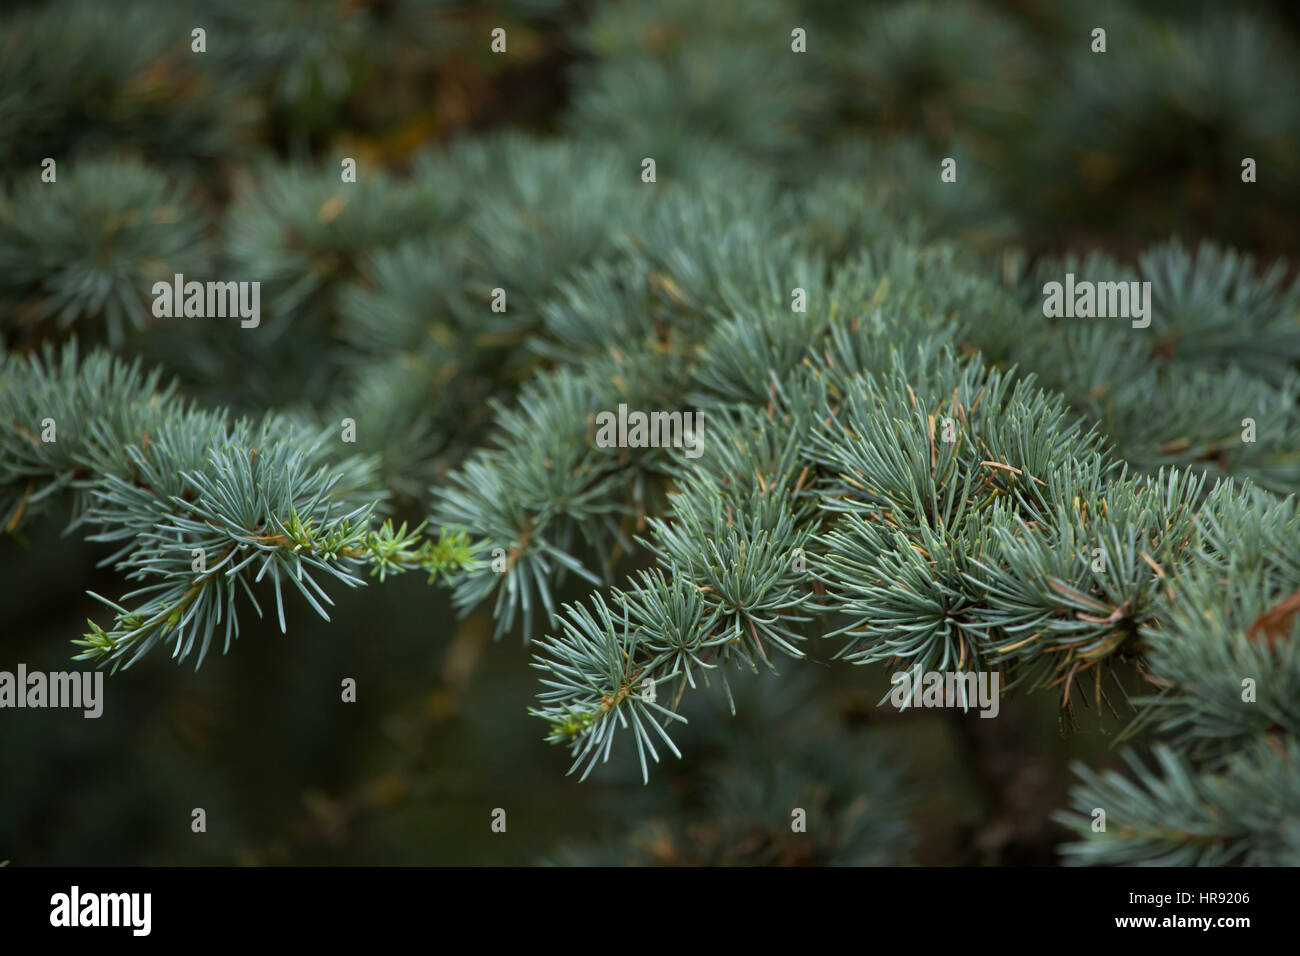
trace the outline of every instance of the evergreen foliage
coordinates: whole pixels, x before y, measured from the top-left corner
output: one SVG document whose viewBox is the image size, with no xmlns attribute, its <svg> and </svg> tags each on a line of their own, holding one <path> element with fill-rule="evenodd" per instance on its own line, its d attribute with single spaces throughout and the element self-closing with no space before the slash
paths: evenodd
<svg viewBox="0 0 1300 956">
<path fill-rule="evenodd" d="M 1099 774 L 1082 765 L 1062 822 L 1077 834 L 1065 857 L 1086 864 L 1300 864 L 1300 287 L 1286 262 L 1261 262 L 1297 201 L 1295 54 L 1265 8 L 1165 21 L 1116 12 L 1106 69 L 1089 57 L 1077 16 L 1032 4 L 1046 27 L 974 4 L 871 6 L 614 2 L 565 30 L 577 58 L 558 137 L 514 130 L 405 154 L 352 151 L 341 130 L 359 100 L 382 122 L 372 81 L 415 23 L 435 23 L 487 50 L 474 10 L 404 1 L 328 17 L 300 3 L 220 3 L 206 20 L 213 58 L 189 56 L 190 10 L 139 0 L 112 14 L 140 22 L 128 51 L 90 42 L 102 5 L 39 3 L 14 15 L 0 37 L 0 150 L 9 186 L 0 209 L 0 522 L 9 534 L 59 514 L 103 550 L 125 587 L 77 644 L 77 658 L 118 670 L 163 644 L 178 661 L 229 650 L 246 608 L 286 621 L 298 598 L 327 621 L 331 590 L 418 569 L 525 642 L 541 684 L 531 713 L 584 779 L 627 746 L 645 782 L 663 756 L 692 758 L 677 742 L 697 698 L 716 685 L 743 721 L 756 677 L 808 656 L 894 670 L 996 670 L 1010 694 L 1053 693 L 1068 724 L 1084 710 L 1125 714 L 1125 771 Z M 719 753 L 709 788 L 633 833 L 634 858 L 650 862 L 901 862 L 912 839 L 899 819 L 909 787 L 879 743 L 816 728 L 811 693 L 785 735 L 799 745 L 772 767 L 754 733 Z M 176 273 L 262 282 L 262 325 L 153 317 L 148 289 Z M 1041 286 L 1065 275 L 1152 283 L 1150 328 L 1115 319 L 1045 319 Z M 701 412 L 704 450 L 599 447 L 596 415 L 622 407 Z M 1135 257 L 1042 241 L 1053 214 L 1093 229 L 1104 216 L 1146 245 Z M 763 807 L 794 805 L 813 781 L 824 784 L 817 844 L 792 849 L 787 821 L 755 828 Z M 1181 163 L 1192 130 L 1209 143 L 1183 177 L 1152 191 L 1142 171 Z M 522 30 L 555 31 L 560 3 L 503 10 Z M 1237 190 L 1242 155 L 1268 169 L 1247 202 Z M 606 846 L 573 851 L 568 861 L 627 859 Z M 809 54 L 788 52 L 795 25 L 809 28 Z M 938 180 L 941 158 L 958 158 L 958 185 Z M 358 182 L 340 180 L 340 159 L 360 155 Z M 38 181 L 45 155 L 59 158 L 57 183 Z M 637 179 L 643 156 L 657 160 L 657 182 Z M 355 422 L 357 444 L 339 441 L 339 420 Z"/>
</svg>

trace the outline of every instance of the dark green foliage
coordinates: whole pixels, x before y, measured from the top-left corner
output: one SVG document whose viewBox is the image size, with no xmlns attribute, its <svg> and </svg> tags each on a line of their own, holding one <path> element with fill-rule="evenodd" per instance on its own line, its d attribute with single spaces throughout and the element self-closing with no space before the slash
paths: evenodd
<svg viewBox="0 0 1300 956">
<path fill-rule="evenodd" d="M 134 163 L 88 162 L 62 168 L 57 182 L 43 182 L 35 168 L 0 208 L 0 296 L 9 315 L 8 339 L 27 342 L 38 340 L 51 324 L 61 330 L 76 327 L 107 336 L 109 343 L 120 347 L 128 328 L 140 329 L 152 322 L 150 289 L 155 281 L 171 282 L 175 273 L 202 273 L 211 259 L 204 242 L 204 215 L 179 184 L 170 183 L 161 173 Z"/>
<path fill-rule="evenodd" d="M 1071 797 L 1076 814 L 1061 817 L 1089 840 L 1066 846 L 1067 858 L 1072 862 L 1108 865 L 1217 866 L 1234 865 L 1292 866 L 1300 865 L 1300 834 L 1297 830 L 1296 806 L 1300 798 L 1294 762 L 1299 754 L 1293 738 L 1279 750 L 1255 739 L 1230 757 L 1221 771 L 1197 773 L 1190 761 L 1167 748 L 1156 749 L 1157 768 L 1148 768 L 1134 758 L 1128 762 L 1137 784 L 1115 772 L 1100 776 L 1080 767 L 1079 772 L 1085 782 Z M 1090 829 L 1092 809 L 1106 807 L 1113 829 L 1097 834 Z"/>
<path fill-rule="evenodd" d="M 28 170 L 35 174 L 43 157 L 54 157 L 62 162 L 104 154 L 138 153 L 154 162 L 209 163 L 232 152 L 256 116 L 243 103 L 232 108 L 229 98 L 234 86 L 230 78 L 190 52 L 190 31 L 196 24 L 180 2 L 145 0 L 108 4 L 90 0 L 62 0 L 32 5 L 9 15 L 0 28 L 0 160 L 9 181 L 23 181 Z"/>
<path fill-rule="evenodd" d="M 1066 856 L 1082 863 L 1295 863 L 1299 858 L 1300 580 L 1300 288 L 1286 263 L 1243 250 L 1293 250 L 1298 112 L 1291 40 L 1264 12 L 1140 14 L 1107 3 L 1108 53 L 1089 52 L 1090 16 L 1033 3 L 999 14 L 982 4 L 756 5 L 614 2 L 582 18 L 557 3 L 519 3 L 489 15 L 460 4 L 378 3 L 325 14 L 309 2 L 219 3 L 204 11 L 210 58 L 188 53 L 194 11 L 140 0 L 112 30 L 100 6 L 32 5 L 0 30 L 0 148 L 9 182 L 0 215 L 0 520 L 15 535 L 37 518 L 68 517 L 130 588 L 78 644 L 80 658 L 117 670 L 163 644 L 179 660 L 229 649 L 248 606 L 287 627 L 286 592 L 327 619 L 331 590 L 418 569 L 448 585 L 455 605 L 525 639 L 542 687 L 531 711 L 583 778 L 608 779 L 610 755 L 635 750 L 640 781 L 668 754 L 692 764 L 691 726 L 709 768 L 577 862 L 893 863 L 907 860 L 910 827 L 895 756 L 804 699 L 775 714 L 761 692 L 803 657 L 895 669 L 996 671 L 1011 694 L 1051 693 L 1066 725 L 1094 728 L 1080 713 L 1124 715 L 1127 771 L 1081 774 L 1062 821 L 1079 835 Z M 560 30 L 573 90 L 542 131 L 507 130 L 450 141 L 457 98 L 527 65 L 529 47 Z M 173 275 L 262 282 L 261 325 L 152 316 L 150 286 Z M 1152 283 L 1151 321 L 1045 318 L 1043 284 L 1064 277 Z M 597 415 L 623 407 L 702 415 L 701 456 L 670 447 L 608 448 L 596 442 Z M 797 805 L 821 821 L 806 841 L 793 840 L 787 815 Z M 483 52 L 499 14 L 518 61 Z M 437 109 L 409 104 L 426 84 L 455 91 Z M 722 699 L 741 715 L 730 732 L 709 711 Z M 1239 180 L 1243 156 L 1259 161 L 1259 190 Z M 58 157 L 58 181 L 40 182 L 39 161 Z M 807 29 L 808 54 L 790 52 L 792 29 Z M 939 179 L 942 159 L 957 160 L 957 182 Z M 342 160 L 357 159 L 357 182 L 340 178 Z"/>
</svg>

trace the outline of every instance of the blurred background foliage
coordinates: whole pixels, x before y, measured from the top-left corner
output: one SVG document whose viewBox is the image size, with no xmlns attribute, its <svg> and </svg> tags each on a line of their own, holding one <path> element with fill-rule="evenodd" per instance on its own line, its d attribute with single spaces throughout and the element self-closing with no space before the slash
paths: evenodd
<svg viewBox="0 0 1300 956">
<path fill-rule="evenodd" d="M 252 411 L 273 407 L 360 421 L 361 450 L 381 457 L 396 514 L 420 518 L 426 490 L 480 442 L 495 398 L 508 397 L 544 361 L 528 334 L 540 324 L 563 328 L 542 306 L 568 271 L 610 248 L 618 224 L 641 214 L 640 158 L 655 156 L 662 178 L 745 185 L 734 169 L 755 169 L 781 185 L 835 182 L 807 199 L 831 246 L 852 247 L 870 224 L 835 221 L 836 191 L 852 180 L 928 238 L 953 238 L 979 250 L 1104 252 L 1128 263 L 1152 241 L 1209 236 L 1270 259 L 1300 253 L 1300 9 L 1288 2 L 902 2 L 627 0 L 609 3 L 531 0 L 482 5 L 442 0 L 54 0 L 8 3 L 0 27 L 0 326 L 9 352 L 75 336 L 162 364 L 200 401 Z M 889 686 L 885 673 L 808 663 L 738 686 L 738 719 L 717 693 L 692 700 L 682 760 L 642 788 L 629 752 L 579 786 L 524 712 L 538 689 L 526 646 L 494 641 L 486 609 L 457 623 L 447 594 L 409 578 L 343 595 L 331 625 L 304 616 L 289 638 L 256 621 L 236 652 L 192 673 L 156 654 L 107 682 L 105 717 L 91 722 L 72 712 L 6 711 L 0 719 L 0 857 L 20 864 L 361 863 L 1054 863 L 1062 831 L 1049 817 L 1064 802 L 1071 759 L 1105 767 L 1116 717 L 1085 714 L 1086 734 L 1058 725 L 1050 696 L 1005 701 L 999 721 L 875 707 Z M 113 591 L 102 553 L 49 518 L 0 542 L 4 668 L 65 669 L 95 591 Z M 157 278 L 204 273 L 263 281 L 264 336 L 219 335 L 213 326 L 152 318 L 148 288 Z M 791 841 L 788 820 L 762 808 L 806 805 L 813 841 Z M 941 156 L 959 157 L 960 190 L 941 189 L 936 171 Z M 492 288 L 506 286 L 510 314 L 483 319 Z M 43 158 L 58 159 L 58 191 L 38 182 Z M 340 158 L 357 159 L 358 183 L 339 184 Z M 790 30 L 807 30 L 808 54 L 790 55 Z M 339 702 L 342 678 L 358 680 L 357 704 Z M 208 833 L 190 833 L 192 807 L 207 810 Z M 1107 28 L 1107 54 L 1089 51 L 1093 27 Z M 1240 182 L 1242 158 L 1258 161 L 1258 183 Z M 507 835 L 488 828 L 495 807 L 508 810 Z M 507 30 L 507 54 L 491 53 L 490 32 Z M 190 52 L 193 28 L 206 29 L 207 53 Z"/>
</svg>

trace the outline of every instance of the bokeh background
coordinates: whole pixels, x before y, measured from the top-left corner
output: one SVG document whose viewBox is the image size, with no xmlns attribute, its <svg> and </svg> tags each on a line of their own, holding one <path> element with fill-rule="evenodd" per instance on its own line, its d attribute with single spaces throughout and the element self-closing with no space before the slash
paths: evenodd
<svg viewBox="0 0 1300 956">
<path fill-rule="evenodd" d="M 585 208 L 581 151 L 596 143 L 682 170 L 726 149 L 791 187 L 830 169 L 925 217 L 928 231 L 984 251 L 1105 251 L 1122 259 L 1171 234 L 1229 242 L 1271 261 L 1300 247 L 1300 7 L 1288 2 L 843 2 L 836 0 L 455 3 L 412 0 L 212 0 L 6 3 L 0 27 L 0 325 L 8 351 L 75 337 L 165 365 L 198 400 L 242 410 L 359 404 L 371 420 L 397 423 L 370 449 L 387 462 L 394 513 L 420 521 L 435 483 L 484 433 L 491 398 L 508 398 L 539 361 L 506 335 L 461 341 L 468 298 L 499 282 L 491 265 L 561 220 L 599 223 L 602 210 Z M 0 711 L 0 859 L 22 864 L 528 864 L 540 862 L 1054 864 L 1065 833 L 1049 816 L 1065 804 L 1071 759 L 1106 766 L 1114 736 L 1132 714 L 1078 713 L 1066 722 L 1051 695 L 1005 700 L 1000 720 L 877 708 L 888 675 L 815 660 L 737 684 L 739 718 L 717 692 L 689 700 L 683 752 L 642 786 L 630 748 L 582 785 L 527 711 L 539 685 L 518 635 L 496 639 L 486 610 L 458 620 L 445 591 L 408 576 L 341 595 L 331 624 L 294 607 L 288 636 L 250 616 L 232 653 L 178 668 L 161 649 L 108 680 L 102 719 L 55 711 Z M 56 512 L 0 543 L 0 669 L 66 670 L 87 617 L 103 617 L 86 591 L 120 594 L 122 582 Z M 273 349 L 204 341 L 199 330 L 147 316 L 147 277 L 214 263 L 238 277 L 261 277 Z M 813 841 L 789 841 L 763 812 L 803 800 L 833 822 Z M 441 351 L 375 348 L 374 334 L 392 315 L 426 324 Z M 547 289 L 566 254 L 543 244 L 533 272 L 507 277 L 513 303 Z M 64 289 L 70 310 L 47 309 L 50 272 L 76 258 L 106 285 Z M 357 158 L 366 200 L 325 217 L 342 156 Z M 409 375 L 412 401 L 396 409 L 366 404 L 369 379 Z M 59 159 L 60 199 L 33 186 L 45 156 Z M 959 157 L 963 189 L 938 189 L 938 158 Z M 1243 156 L 1258 160 L 1259 182 L 1245 188 L 1238 173 Z M 789 54 L 792 28 L 807 30 L 808 54 Z M 1107 54 L 1089 51 L 1093 27 L 1107 29 Z M 358 681 L 357 703 L 339 702 L 342 678 Z M 192 28 L 207 30 L 207 53 L 190 52 Z M 507 54 L 490 52 L 492 29 L 507 30 Z M 439 233 L 428 249 L 402 243 L 423 230 Z M 190 832 L 193 807 L 206 809 L 207 833 Z M 489 828 L 496 807 L 508 811 L 507 834 Z M 541 173 L 519 171 L 540 155 Z"/>
</svg>

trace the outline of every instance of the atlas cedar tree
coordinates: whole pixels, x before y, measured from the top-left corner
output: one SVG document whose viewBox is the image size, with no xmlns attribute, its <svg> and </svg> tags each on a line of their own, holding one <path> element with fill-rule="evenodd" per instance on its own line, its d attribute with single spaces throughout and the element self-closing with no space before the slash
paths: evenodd
<svg viewBox="0 0 1300 956">
<path fill-rule="evenodd" d="M 914 844 L 904 752 L 828 721 L 816 681 L 745 677 L 810 655 L 890 671 L 996 671 L 1007 695 L 1051 694 L 1072 722 L 1083 710 L 1129 714 L 1125 773 L 1081 767 L 1059 819 L 1076 833 L 1064 857 L 1078 863 L 1300 863 L 1300 372 L 1300 292 L 1286 266 L 1240 249 L 1291 252 L 1277 223 L 1296 220 L 1300 110 L 1292 42 L 1265 11 L 1183 16 L 1170 44 L 1160 23 L 1119 5 L 1081 17 L 1043 4 L 1038 31 L 981 5 L 910 2 L 855 9 L 772 0 L 742 11 L 679 0 L 610 3 L 584 18 L 564 3 L 506 3 L 490 28 L 464 10 L 401 1 L 295 21 L 292 4 L 230 3 L 201 16 L 185 4 L 30 4 L 3 24 L 0 247 L 0 522 L 10 534 L 60 518 L 97 545 L 122 582 L 76 645 L 76 658 L 117 673 L 151 651 L 196 663 L 231 648 L 246 614 L 327 618 L 336 591 L 418 570 L 528 644 L 540 684 L 531 712 L 582 778 L 626 747 L 653 788 L 656 761 L 673 754 L 686 711 L 711 737 L 708 798 L 640 818 L 630 842 L 559 851 L 556 859 L 592 862 L 902 862 Z M 521 128 L 472 133 L 406 155 L 349 146 L 354 116 L 398 127 L 387 86 L 434 84 L 473 48 L 487 86 L 528 65 L 539 42 L 577 50 L 551 136 Z M 157 317 L 148 290 L 177 276 L 260 284 L 261 320 Z M 1149 323 L 1044 314 L 1043 287 L 1069 274 L 1098 283 L 1149 283 Z M 703 451 L 593 441 L 598 413 L 621 407 L 700 414 Z M 1120 237 L 1116 252 L 1045 253 L 1059 222 Z M 426 72 L 382 51 L 436 36 Z M 428 127 L 454 130 L 455 110 L 424 118 Z M 180 55 L 201 20 L 205 53 Z M 1148 169 L 1186 169 L 1184 178 L 1151 181 Z M 1223 148 L 1188 146 L 1208 126 Z M 1216 240 L 1166 238 L 1181 227 Z M 1094 56 L 1099 23 L 1111 46 Z"/>
</svg>

